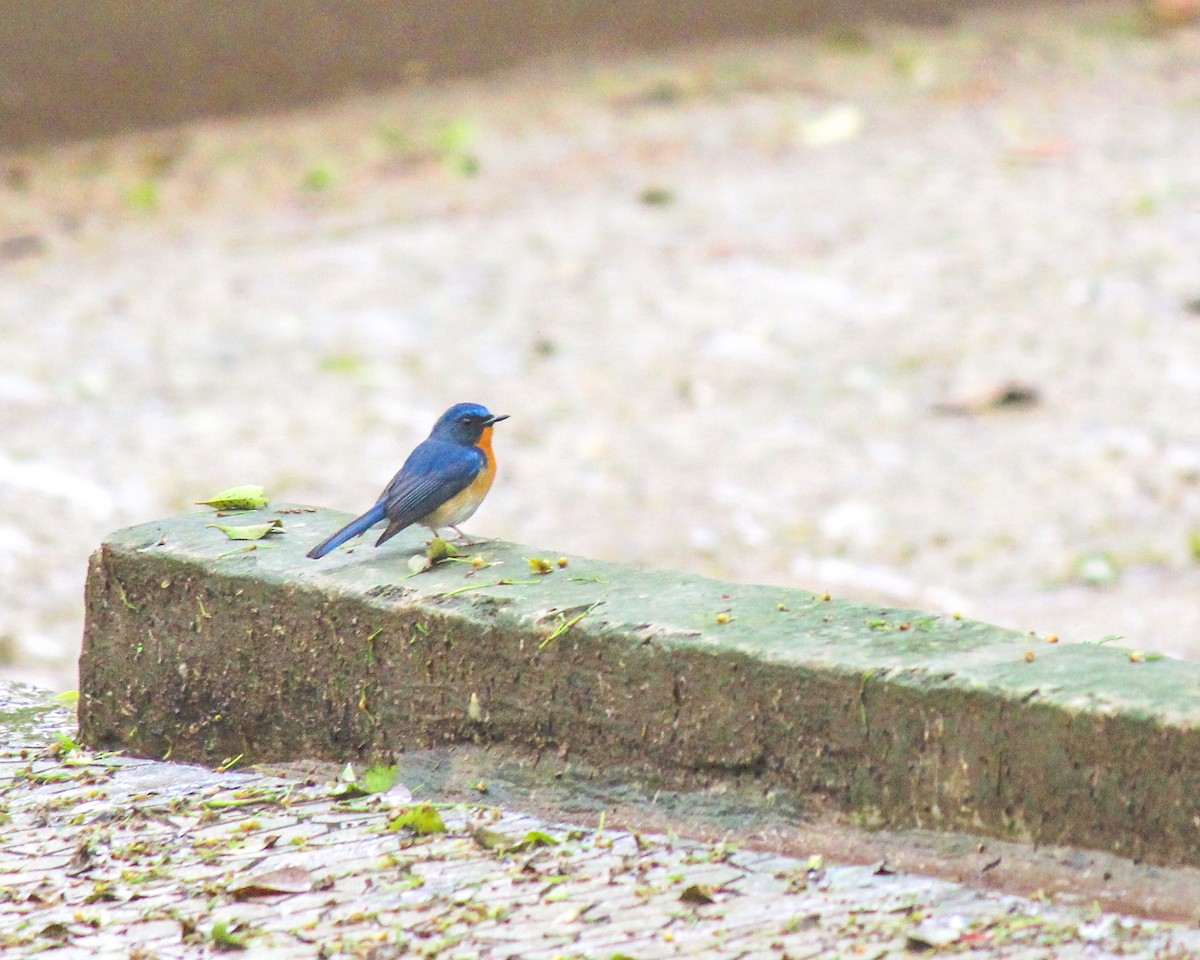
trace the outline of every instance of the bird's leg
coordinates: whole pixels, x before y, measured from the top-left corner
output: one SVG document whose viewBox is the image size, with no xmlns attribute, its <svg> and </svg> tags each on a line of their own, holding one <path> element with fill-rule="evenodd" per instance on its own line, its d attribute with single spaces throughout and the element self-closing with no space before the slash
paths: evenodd
<svg viewBox="0 0 1200 960">
<path fill-rule="evenodd" d="M 472 546 L 492 542 L 495 538 L 475 538 L 465 533 L 455 525 L 450 525 L 459 538 L 458 545 L 463 546 Z"/>
<path fill-rule="evenodd" d="M 477 542 L 461 531 L 457 526 L 449 525 L 451 529 L 455 531 L 456 538 L 447 540 L 458 546 L 470 546 Z M 440 538 L 440 532 L 438 528 L 430 526 L 428 528 L 432 533 L 435 539 Z"/>
</svg>

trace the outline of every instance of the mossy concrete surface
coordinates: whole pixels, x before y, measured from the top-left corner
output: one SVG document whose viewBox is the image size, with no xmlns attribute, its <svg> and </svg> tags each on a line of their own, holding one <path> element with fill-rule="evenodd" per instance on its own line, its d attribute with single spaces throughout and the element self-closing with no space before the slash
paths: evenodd
<svg viewBox="0 0 1200 960">
<path fill-rule="evenodd" d="M 1200 664 L 1140 657 L 1110 645 L 1063 645 L 946 615 L 868 607 L 788 589 L 741 585 L 572 557 L 494 541 L 471 548 L 488 566 L 450 560 L 413 576 L 408 560 L 425 549 L 421 531 L 408 531 L 378 550 L 366 543 L 311 562 L 303 553 L 348 518 L 330 511 L 283 507 L 220 520 L 203 513 L 143 525 L 112 534 L 91 558 L 80 682 L 80 736 L 89 746 L 204 763 L 275 761 L 304 757 L 370 761 L 407 748 L 458 740 L 501 741 L 551 751 L 598 766 L 651 769 L 707 779 L 756 777 L 771 786 L 823 798 L 875 825 L 951 828 L 1020 840 L 1093 847 L 1165 863 L 1200 863 Z M 254 544 L 230 540 L 211 524 L 249 524 L 279 517 L 285 532 Z"/>
</svg>

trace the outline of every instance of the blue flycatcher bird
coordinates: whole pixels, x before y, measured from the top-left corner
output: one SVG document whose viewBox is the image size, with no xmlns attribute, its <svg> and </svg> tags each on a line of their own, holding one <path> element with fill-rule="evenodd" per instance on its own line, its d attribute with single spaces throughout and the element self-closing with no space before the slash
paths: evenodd
<svg viewBox="0 0 1200 960">
<path fill-rule="evenodd" d="M 416 447 L 371 509 L 336 532 L 309 551 L 308 558 L 318 559 L 345 542 L 386 519 L 389 523 L 376 542 L 376 547 L 415 523 L 421 523 L 438 536 L 438 528 L 449 527 L 466 539 L 458 526 L 473 515 L 487 494 L 494 480 L 496 463 L 492 448 L 493 426 L 509 415 L 493 415 L 486 407 L 471 403 L 460 403 L 451 407 L 438 419 L 428 438 Z"/>
</svg>

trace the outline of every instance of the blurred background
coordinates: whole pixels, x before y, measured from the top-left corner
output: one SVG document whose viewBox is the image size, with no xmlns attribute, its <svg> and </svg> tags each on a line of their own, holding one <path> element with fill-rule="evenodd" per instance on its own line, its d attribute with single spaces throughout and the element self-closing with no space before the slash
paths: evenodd
<svg viewBox="0 0 1200 960">
<path fill-rule="evenodd" d="M 503 4 L 297 2 L 194 3 L 53 5 L 12 0 L 0 39 L 0 676 L 74 688 L 87 557 L 108 531 L 182 511 L 228 485 L 260 482 L 275 499 L 364 510 L 446 405 L 470 399 L 512 416 L 496 432 L 501 476 L 470 530 L 561 551 L 977 617 L 1047 636 L 1200 657 L 1200 35 L 1194 4 L 722 3 Z"/>
</svg>

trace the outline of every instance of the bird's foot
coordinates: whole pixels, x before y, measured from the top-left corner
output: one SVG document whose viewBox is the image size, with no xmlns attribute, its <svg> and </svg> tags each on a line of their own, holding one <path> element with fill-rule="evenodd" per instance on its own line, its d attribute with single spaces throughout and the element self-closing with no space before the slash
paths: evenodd
<svg viewBox="0 0 1200 960">
<path fill-rule="evenodd" d="M 432 543 L 436 540 L 442 540 L 447 543 L 459 547 L 467 547 L 486 542 L 490 542 L 486 539 L 474 539 L 456 527 L 451 527 L 455 532 L 456 536 L 449 536 L 443 537 L 438 529 L 430 528 L 433 534 L 434 540 L 428 541 L 427 545 Z"/>
<path fill-rule="evenodd" d="M 465 533 L 455 526 L 451 526 L 457 535 L 456 545 L 467 547 L 479 545 L 494 542 L 494 538 L 475 538 Z"/>
</svg>

